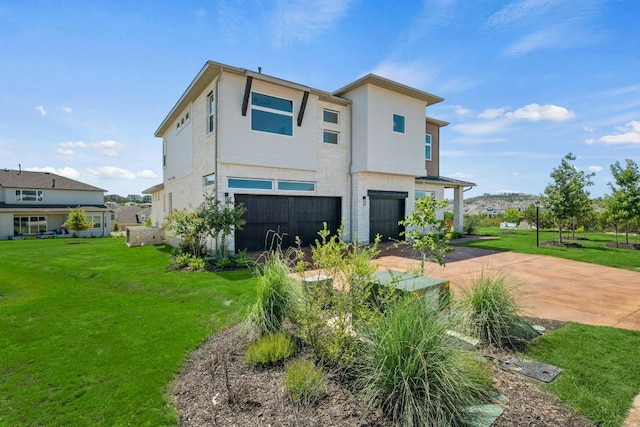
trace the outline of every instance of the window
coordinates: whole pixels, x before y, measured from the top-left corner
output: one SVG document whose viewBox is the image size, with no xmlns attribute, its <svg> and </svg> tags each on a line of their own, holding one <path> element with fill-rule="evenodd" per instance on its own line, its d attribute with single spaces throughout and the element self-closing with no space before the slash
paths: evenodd
<svg viewBox="0 0 640 427">
<path fill-rule="evenodd" d="M 14 235 L 35 234 L 47 231 L 47 216 L 34 216 L 26 217 L 14 217 Z"/>
<path fill-rule="evenodd" d="M 339 124 L 339 113 L 335 111 L 328 110 L 324 109 L 326 110 L 323 110 L 323 121 L 327 123 L 338 124 Z"/>
<path fill-rule="evenodd" d="M 435 192 L 433 191 L 415 191 L 415 198 L 416 200 L 421 199 L 428 197 L 432 197 L 435 198 Z"/>
<path fill-rule="evenodd" d="M 184 116 L 180 119 L 178 121 L 176 125 L 176 132 L 177 134 L 180 130 L 182 128 L 187 124 L 189 123 L 190 115 L 189 111 L 188 113 L 187 111 Z"/>
<path fill-rule="evenodd" d="M 251 118 L 251 129 L 258 131 L 290 136 L 293 136 L 293 101 L 252 92 L 251 103 L 252 101 Z"/>
<path fill-rule="evenodd" d="M 213 173 L 203 177 L 203 185 L 206 186 L 214 185 L 215 183 L 215 173 Z"/>
<path fill-rule="evenodd" d="M 213 132 L 214 128 L 215 104 L 213 93 L 212 91 L 208 96 L 208 132 Z"/>
<path fill-rule="evenodd" d="M 15 190 L 15 201 L 31 202 L 35 201 L 36 202 L 43 202 L 43 190 Z"/>
<path fill-rule="evenodd" d="M 168 196 L 168 211 L 172 213 L 173 207 L 172 193 L 169 193 Z"/>
<path fill-rule="evenodd" d="M 432 137 L 430 134 L 426 134 L 425 137 L 425 160 L 431 161 L 432 159 Z"/>
<path fill-rule="evenodd" d="M 246 189 L 273 190 L 273 181 L 269 180 L 251 179 L 232 178 L 228 178 L 228 188 Z"/>
<path fill-rule="evenodd" d="M 101 228 L 101 216 L 99 215 L 88 215 L 86 216 L 87 222 L 94 224 L 92 226 L 92 228 Z"/>
<path fill-rule="evenodd" d="M 393 131 L 399 133 L 405 133 L 405 117 L 397 114 L 393 114 Z"/>
<path fill-rule="evenodd" d="M 289 191 L 307 191 L 311 192 L 315 191 L 315 183 L 311 182 L 286 181 L 278 181 L 277 186 L 278 190 Z"/>
<path fill-rule="evenodd" d="M 339 133 L 325 130 L 323 133 L 323 141 L 324 143 L 333 144 L 338 144 L 338 139 Z"/>
<path fill-rule="evenodd" d="M 167 148 L 167 144 L 166 140 L 163 140 L 163 146 L 162 144 L 163 153 L 162 151 L 163 159 L 163 167 L 166 167 L 166 158 Z"/>
</svg>

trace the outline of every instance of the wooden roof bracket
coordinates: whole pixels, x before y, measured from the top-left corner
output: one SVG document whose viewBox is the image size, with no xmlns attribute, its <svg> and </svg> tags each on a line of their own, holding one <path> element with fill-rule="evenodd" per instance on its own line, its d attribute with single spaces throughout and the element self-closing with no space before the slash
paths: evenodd
<svg viewBox="0 0 640 427">
<path fill-rule="evenodd" d="M 242 106 L 242 116 L 246 116 L 249 100 L 249 96 L 250 96 L 253 77 L 251 76 L 247 76 Z"/>
<path fill-rule="evenodd" d="M 304 91 L 304 92 L 299 112 L 297 118 L 297 126 L 300 127 L 302 123 L 304 114 L 306 107 L 309 95 L 309 91 Z"/>
</svg>

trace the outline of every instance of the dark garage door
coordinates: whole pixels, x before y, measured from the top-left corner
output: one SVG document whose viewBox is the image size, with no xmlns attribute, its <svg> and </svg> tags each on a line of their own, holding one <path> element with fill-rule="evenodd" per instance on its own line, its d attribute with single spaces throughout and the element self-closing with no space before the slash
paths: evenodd
<svg viewBox="0 0 640 427">
<path fill-rule="evenodd" d="M 375 192 L 369 191 L 369 197 L 370 205 L 369 209 L 370 219 L 370 233 L 369 238 L 372 243 L 378 233 L 382 236 L 382 242 L 389 241 L 390 238 L 400 240 L 404 238 L 399 234 L 405 229 L 397 223 L 405 217 L 405 203 L 406 193 L 400 192 Z"/>
<path fill-rule="evenodd" d="M 243 229 L 235 233 L 235 247 L 239 250 L 257 251 L 272 247 L 275 231 L 282 237 L 282 248 L 294 246 L 296 236 L 300 237 L 304 246 L 312 244 L 318 237 L 318 231 L 322 229 L 324 221 L 329 229 L 334 233 L 340 224 L 341 212 L 341 198 L 328 197 L 284 196 L 248 195 L 235 195 L 235 203 L 243 203 L 247 210 L 244 217 L 246 223 Z"/>
</svg>

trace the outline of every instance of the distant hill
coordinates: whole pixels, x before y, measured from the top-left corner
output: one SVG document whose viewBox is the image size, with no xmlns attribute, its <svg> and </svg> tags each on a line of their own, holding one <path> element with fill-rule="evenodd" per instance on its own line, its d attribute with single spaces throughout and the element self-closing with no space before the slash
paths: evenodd
<svg viewBox="0 0 640 427">
<path fill-rule="evenodd" d="M 497 204 L 506 205 L 528 205 L 535 202 L 540 199 L 540 195 L 532 195 L 520 193 L 511 193 L 494 195 L 485 193 L 484 195 L 464 199 L 464 205 L 493 205 Z"/>
</svg>

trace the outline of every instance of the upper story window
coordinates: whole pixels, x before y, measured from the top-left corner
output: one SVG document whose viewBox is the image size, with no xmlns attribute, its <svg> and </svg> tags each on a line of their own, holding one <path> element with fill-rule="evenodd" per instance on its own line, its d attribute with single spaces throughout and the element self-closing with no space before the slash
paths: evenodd
<svg viewBox="0 0 640 427">
<path fill-rule="evenodd" d="M 228 178 L 228 187 L 231 189 L 245 189 L 268 190 L 273 190 L 273 181 L 271 180 L 254 179 L 234 178 Z"/>
<path fill-rule="evenodd" d="M 293 101 L 253 92 L 251 96 L 252 109 L 251 107 L 251 129 L 258 131 L 290 136 L 293 136 Z"/>
<path fill-rule="evenodd" d="M 338 125 L 339 123 L 339 112 L 334 111 L 325 109 L 324 111 L 323 109 L 323 120 L 325 123 L 329 123 Z"/>
<path fill-rule="evenodd" d="M 416 200 L 421 199 L 428 197 L 436 198 L 435 197 L 435 192 L 433 191 L 421 191 L 417 190 L 416 192 L 415 190 L 415 198 Z"/>
<path fill-rule="evenodd" d="M 339 134 L 340 133 L 331 131 L 325 130 L 323 132 L 323 142 L 329 144 L 338 144 L 339 138 Z"/>
<path fill-rule="evenodd" d="M 15 190 L 15 201 L 30 202 L 43 202 L 43 190 Z"/>
<path fill-rule="evenodd" d="M 425 160 L 430 161 L 432 160 L 432 135 L 426 133 L 425 138 Z"/>
<path fill-rule="evenodd" d="M 190 112 L 186 112 L 178 121 L 176 124 L 176 133 L 177 133 L 186 125 L 190 122 Z"/>
<path fill-rule="evenodd" d="M 208 123 L 207 128 L 208 132 L 213 132 L 214 130 L 214 126 L 215 120 L 214 122 L 215 112 L 215 102 L 213 94 L 213 92 L 212 92 L 208 94 Z"/>
<path fill-rule="evenodd" d="M 167 149 L 167 144 L 166 140 L 163 139 L 163 143 L 162 147 L 163 151 L 162 153 L 163 159 L 163 167 L 167 166 L 166 165 Z"/>
<path fill-rule="evenodd" d="M 405 117 L 401 115 L 395 114 L 393 114 L 393 131 L 399 133 L 405 133 Z"/>
</svg>

